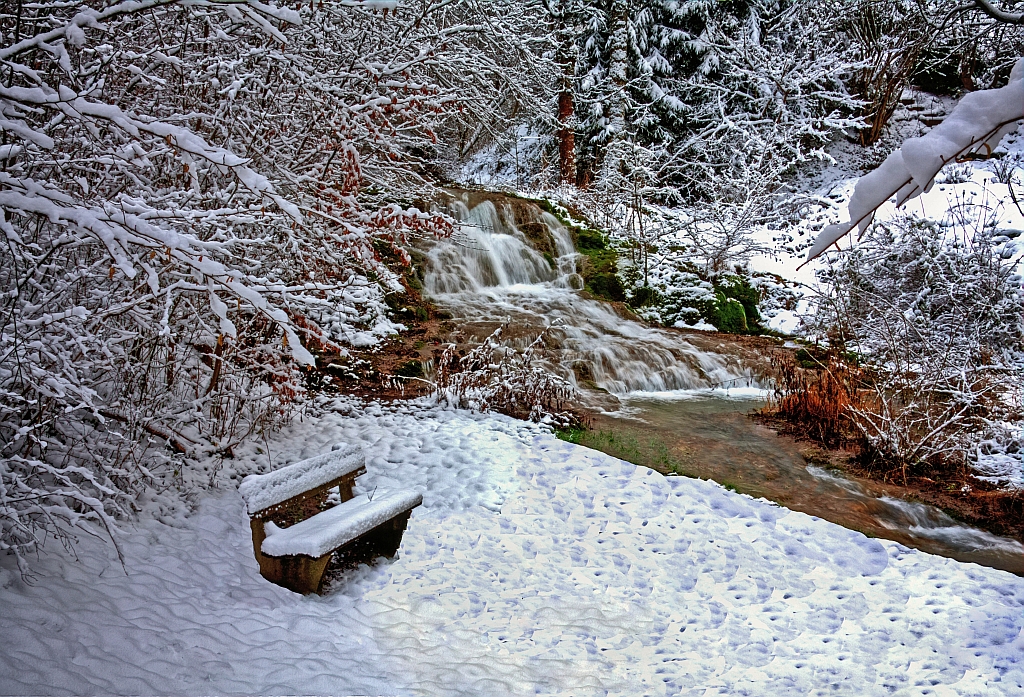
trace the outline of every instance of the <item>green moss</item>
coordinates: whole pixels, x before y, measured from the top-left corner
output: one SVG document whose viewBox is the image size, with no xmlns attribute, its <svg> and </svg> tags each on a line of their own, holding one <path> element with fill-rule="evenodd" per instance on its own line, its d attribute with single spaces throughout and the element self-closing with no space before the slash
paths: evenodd
<svg viewBox="0 0 1024 697">
<path fill-rule="evenodd" d="M 556 429 L 555 432 L 556 437 L 564 441 L 579 445 L 585 432 L 584 429 L 578 428 L 569 428 L 567 429 Z"/>
<path fill-rule="evenodd" d="M 618 253 L 607 242 L 603 234 L 597 230 L 582 228 L 576 228 L 572 231 L 577 251 L 582 255 L 578 262 L 579 271 L 584 281 L 584 288 L 594 296 L 608 300 L 621 302 L 626 300 L 626 293 L 622 283 L 618 276 Z"/>
<path fill-rule="evenodd" d="M 596 230 L 584 228 L 577 228 L 573 230 L 577 250 L 584 253 L 588 250 L 604 250 L 608 248 L 607 243 L 602 233 Z"/>
<path fill-rule="evenodd" d="M 807 346 L 807 348 L 800 348 L 794 352 L 794 357 L 801 367 L 807 369 L 818 369 L 828 365 L 830 361 L 834 359 L 837 354 L 830 355 L 830 349 L 816 346 Z M 855 352 L 847 351 L 837 355 L 850 366 L 856 366 L 860 365 L 860 357 Z"/>
<path fill-rule="evenodd" d="M 725 298 L 735 300 L 742 305 L 745 317 L 745 322 L 751 330 L 759 328 L 761 319 L 758 308 L 761 297 L 759 291 L 750 285 L 748 278 L 736 275 L 726 275 L 714 280 L 716 291 L 720 292 Z"/>
<path fill-rule="evenodd" d="M 394 374 L 401 377 L 414 378 L 422 377 L 423 373 L 422 363 L 417 360 L 411 360 L 404 363 L 396 370 Z"/>
<path fill-rule="evenodd" d="M 712 315 L 708 319 L 719 331 L 733 333 L 743 333 L 748 331 L 747 318 L 743 304 L 737 300 L 725 296 L 721 291 L 716 291 L 716 303 L 709 313 Z"/>
<path fill-rule="evenodd" d="M 596 296 L 610 300 L 621 302 L 626 300 L 625 291 L 620 280 L 616 274 L 612 272 L 598 272 L 585 279 L 585 289 Z"/>
<path fill-rule="evenodd" d="M 800 348 L 794 354 L 794 356 L 801 368 L 810 369 L 820 368 L 821 364 L 817 358 L 811 352 L 806 349 Z"/>
<path fill-rule="evenodd" d="M 645 307 L 660 304 L 661 300 L 660 295 L 657 291 L 649 286 L 641 286 L 643 287 L 637 288 L 629 302 L 632 307 Z"/>
</svg>

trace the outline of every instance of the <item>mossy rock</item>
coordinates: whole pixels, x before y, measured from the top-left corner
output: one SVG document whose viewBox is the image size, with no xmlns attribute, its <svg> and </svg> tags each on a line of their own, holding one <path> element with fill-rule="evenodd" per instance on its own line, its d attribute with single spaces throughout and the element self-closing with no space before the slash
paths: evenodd
<svg viewBox="0 0 1024 697">
<path fill-rule="evenodd" d="M 580 360 L 573 363 L 572 366 L 572 370 L 576 378 L 577 382 L 581 383 L 594 381 L 594 377 L 591 366 L 588 362 Z"/>
<path fill-rule="evenodd" d="M 544 223 L 539 221 L 529 222 L 520 222 L 516 221 L 518 228 L 530 242 L 532 246 L 546 256 L 552 256 L 554 249 L 553 240 L 548 226 Z"/>
<path fill-rule="evenodd" d="M 590 229 L 574 228 L 574 243 L 579 251 L 588 250 L 603 250 L 607 248 L 607 244 L 602 234 L 598 231 Z"/>
<path fill-rule="evenodd" d="M 758 307 L 761 298 L 759 290 L 751 286 L 748 279 L 738 275 L 727 275 L 714 280 L 715 288 L 726 298 L 735 300 L 742 304 L 744 310 L 746 322 L 752 329 L 760 325 L 761 318 Z"/>
<path fill-rule="evenodd" d="M 727 298 L 719 290 L 716 294 L 717 300 L 708 320 L 720 331 L 731 333 L 743 333 L 748 331 L 747 317 L 742 303 L 732 298 Z"/>
<path fill-rule="evenodd" d="M 621 282 L 616 274 L 611 272 L 599 272 L 594 274 L 587 280 L 586 289 L 594 295 L 603 298 L 620 302 L 626 300 L 626 294 Z"/>
</svg>

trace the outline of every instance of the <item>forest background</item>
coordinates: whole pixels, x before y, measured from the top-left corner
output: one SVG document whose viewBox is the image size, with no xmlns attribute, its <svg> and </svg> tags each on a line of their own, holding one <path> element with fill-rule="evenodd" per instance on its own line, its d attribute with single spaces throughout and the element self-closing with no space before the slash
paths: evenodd
<svg viewBox="0 0 1024 697">
<path fill-rule="evenodd" d="M 887 127 L 910 87 L 949 97 L 1005 85 L 1022 48 L 1021 18 L 1010 6 L 926 0 L 840 1 L 331 0 L 277 4 L 251 0 L 129 0 L 117 2 L 11 0 L 0 8 L 0 200 L 5 241 L 0 268 L 0 550 L 16 553 L 21 566 L 49 535 L 70 543 L 69 530 L 130 518 L 147 496 L 179 486 L 204 455 L 223 453 L 289 418 L 309 398 L 309 375 L 320 355 L 370 347 L 403 328 L 386 299 L 400 290 L 413 238 L 452 236 L 456 221 L 430 204 L 446 184 L 484 181 L 560 201 L 608 235 L 632 261 L 607 279 L 605 293 L 666 324 L 726 317 L 756 284 L 742 274 L 744 261 L 760 250 L 749 232 L 758 226 L 791 224 L 803 205 L 798 181 L 833 162 L 836 142 L 865 171 L 880 163 L 902 136 Z M 932 393 L 976 420 L 960 421 L 955 452 L 1019 453 L 1000 389 L 1019 375 L 1021 347 L 1020 281 L 1008 259 L 989 253 L 940 266 L 954 290 L 965 272 L 987 291 L 972 339 L 933 373 L 918 369 L 934 338 L 959 333 L 954 304 L 897 351 L 915 350 L 896 377 L 929 375 Z M 870 295 L 888 298 L 930 239 L 927 220 L 877 232 L 883 249 L 903 250 L 880 274 L 838 261 L 831 299 L 807 326 L 845 354 L 849 345 L 887 367 L 894 334 L 875 335 Z M 678 238 L 674 285 L 656 287 L 650 260 L 670 233 Z M 853 298 L 851 277 L 893 281 Z M 745 309 L 740 329 L 758 331 L 756 305 Z M 886 426 L 870 436 L 882 451 L 895 430 Z M 1011 192 L 1021 170 L 1011 163 L 1005 177 Z M 899 293 L 919 298 L 922 286 L 900 285 Z M 954 385 L 948 367 L 971 366 Z M 911 464 L 929 454 L 914 450 L 901 456 Z M 949 259 L 941 243 L 928 258 Z"/>
</svg>

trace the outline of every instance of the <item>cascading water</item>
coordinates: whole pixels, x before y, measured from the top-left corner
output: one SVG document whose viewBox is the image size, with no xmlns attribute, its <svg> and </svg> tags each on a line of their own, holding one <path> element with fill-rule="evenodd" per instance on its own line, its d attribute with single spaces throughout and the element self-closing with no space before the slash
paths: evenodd
<svg viewBox="0 0 1024 697">
<path fill-rule="evenodd" d="M 618 397 L 614 406 L 591 390 L 591 403 L 636 419 L 611 418 L 615 414 L 595 415 L 595 425 L 619 439 L 664 447 L 667 455 L 680 458 L 689 474 L 728 483 L 751 495 L 767 497 L 798 510 L 935 553 L 1024 574 L 1024 548 L 1020 543 L 956 523 L 936 508 L 889 498 L 872 483 L 847 480 L 807 464 L 796 445 L 751 422 L 744 414 L 761 404 L 754 399 L 737 402 L 685 392 L 712 387 L 750 384 L 753 371 L 734 354 L 700 349 L 700 338 L 654 329 L 619 316 L 609 304 L 587 299 L 577 292 L 583 286 L 570 233 L 555 217 L 533 208 L 533 220 L 519 222 L 542 232 L 549 256 L 538 251 L 515 222 L 510 205 L 485 200 L 470 208 L 466 199 L 454 201 L 450 210 L 461 223 L 459 234 L 428 249 L 423 291 L 458 320 L 460 327 L 482 338 L 503 320 L 511 323 L 505 338 L 519 336 L 527 343 L 543 328 L 557 323 L 549 366 L 584 387 L 596 386 Z"/>
<path fill-rule="evenodd" d="M 594 385 L 616 396 L 638 391 L 655 392 L 733 385 L 750 380 L 750 372 L 734 357 L 700 350 L 677 334 L 650 328 L 619 316 L 608 304 L 581 297 L 582 280 L 576 271 L 577 254 L 569 231 L 552 215 L 536 210 L 537 219 L 550 235 L 554 252 L 550 260 L 531 246 L 525 235 L 514 225 L 510 211 L 501 211 L 489 200 L 470 208 L 457 199 L 450 210 L 461 223 L 459 233 L 451 240 L 436 244 L 429 252 L 423 291 L 463 323 L 491 324 L 506 317 L 517 329 L 536 331 L 555 323 L 559 348 L 552 350 L 554 362 L 567 377 L 586 376 Z"/>
</svg>

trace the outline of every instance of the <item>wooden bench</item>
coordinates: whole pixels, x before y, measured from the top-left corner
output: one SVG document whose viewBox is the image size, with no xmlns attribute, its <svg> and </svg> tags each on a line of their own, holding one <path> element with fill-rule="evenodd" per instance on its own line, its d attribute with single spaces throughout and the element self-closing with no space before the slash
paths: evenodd
<svg viewBox="0 0 1024 697">
<path fill-rule="evenodd" d="M 302 461 L 267 474 L 246 476 L 239 488 L 250 516 L 254 553 L 262 574 L 267 580 L 299 593 L 320 593 L 328 563 L 335 554 L 343 564 L 349 565 L 381 556 L 392 557 L 396 554 L 411 511 L 422 502 L 422 495 L 409 491 L 382 491 L 369 495 L 353 496 L 353 486 L 357 477 L 365 473 L 364 456 L 359 446 L 336 446 L 332 452 Z M 329 500 L 335 488 L 338 494 L 338 503 Z"/>
</svg>

